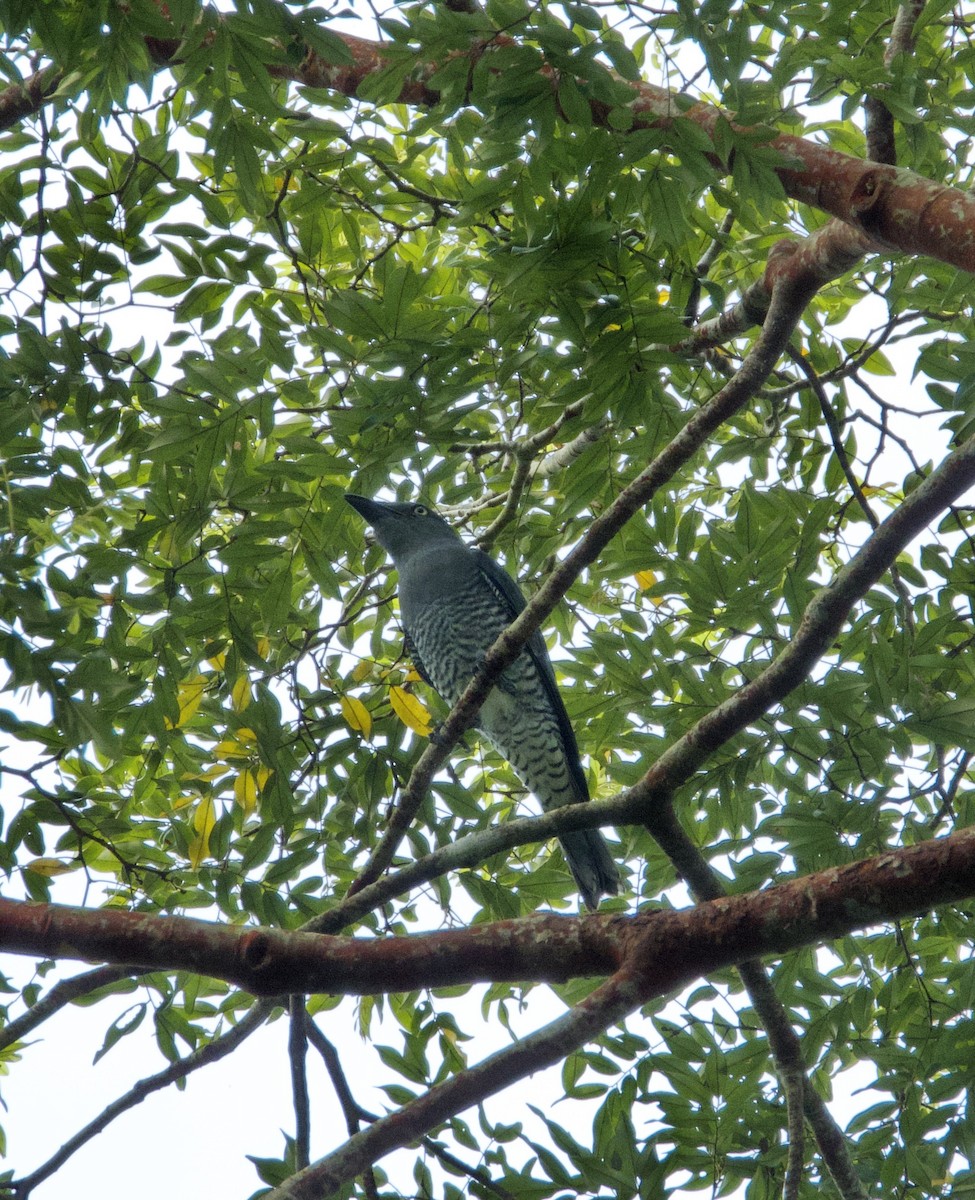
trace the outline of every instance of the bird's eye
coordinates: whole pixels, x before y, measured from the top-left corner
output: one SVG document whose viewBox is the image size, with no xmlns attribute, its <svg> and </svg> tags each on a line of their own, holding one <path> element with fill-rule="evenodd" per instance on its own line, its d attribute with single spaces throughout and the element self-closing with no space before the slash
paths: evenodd
<svg viewBox="0 0 975 1200">
<path fill-rule="evenodd" d="M 429 509 L 420 503 L 413 508 L 414 515 L 421 517 L 428 515 Z"/>
</svg>

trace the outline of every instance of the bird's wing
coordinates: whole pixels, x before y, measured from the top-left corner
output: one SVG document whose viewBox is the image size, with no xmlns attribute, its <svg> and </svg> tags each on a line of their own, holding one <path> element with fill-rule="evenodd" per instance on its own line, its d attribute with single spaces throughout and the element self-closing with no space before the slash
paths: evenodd
<svg viewBox="0 0 975 1200">
<path fill-rule="evenodd" d="M 526 648 L 537 668 L 550 704 L 556 716 L 565 753 L 581 799 L 589 799 L 588 785 L 581 764 L 577 741 L 562 699 L 541 630 L 537 629 L 528 640 Z M 505 570 L 482 550 L 471 549 L 481 576 L 507 611 L 510 624 L 524 609 L 527 603 L 518 585 Z"/>
<path fill-rule="evenodd" d="M 480 573 L 508 614 L 508 623 L 512 621 L 526 608 L 526 600 L 518 585 L 510 575 L 486 553 L 475 548 L 472 553 Z M 550 679 L 554 688 L 555 684 L 554 670 L 551 665 L 541 630 L 537 628 L 527 643 L 527 647 L 543 675 Z"/>
<path fill-rule="evenodd" d="M 415 644 L 404 627 L 403 634 L 405 647 L 412 661 L 414 666 L 421 677 L 427 684 L 436 690 L 436 686 L 431 678 L 424 665 L 418 650 Z"/>
</svg>

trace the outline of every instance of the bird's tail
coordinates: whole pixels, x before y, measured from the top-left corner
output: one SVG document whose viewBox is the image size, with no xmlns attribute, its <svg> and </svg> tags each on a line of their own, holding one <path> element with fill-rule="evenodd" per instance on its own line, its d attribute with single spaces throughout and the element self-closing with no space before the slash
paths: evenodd
<svg viewBox="0 0 975 1200">
<path fill-rule="evenodd" d="M 559 840 L 568 866 L 587 908 L 593 911 L 597 909 L 601 895 L 615 895 L 619 888 L 619 875 L 616 865 L 602 836 L 597 829 L 570 832 L 563 834 Z"/>
</svg>

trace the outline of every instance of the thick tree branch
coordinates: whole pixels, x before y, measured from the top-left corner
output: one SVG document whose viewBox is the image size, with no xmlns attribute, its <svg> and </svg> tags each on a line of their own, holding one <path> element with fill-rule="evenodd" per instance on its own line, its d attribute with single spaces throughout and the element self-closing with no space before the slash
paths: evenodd
<svg viewBox="0 0 975 1200">
<path fill-rule="evenodd" d="M 453 985 L 487 979 L 566 981 L 576 975 L 597 976 L 609 974 L 619 967 L 621 950 L 611 926 L 612 917 L 596 924 L 545 915 L 442 933 L 421 940 L 344 938 L 269 929 L 244 929 L 180 917 L 164 917 L 120 910 L 44 905 L 0 899 L 0 951 L 120 963 L 139 961 L 142 969 L 182 969 L 227 980 L 257 995 L 276 996 L 286 993 L 366 994 L 408 990 L 450 977 Z M 547 941 L 549 950 L 539 958 L 539 940 Z"/>
<path fill-rule="evenodd" d="M 440 1085 L 350 1139 L 343 1147 L 292 1178 L 272 1194 L 273 1200 L 317 1200 L 330 1195 L 385 1154 L 414 1140 L 445 1120 L 545 1066 L 553 1064 L 629 1013 L 650 995 L 661 995 L 675 984 L 665 961 L 640 957 L 640 947 L 651 926 L 676 914 L 659 913 L 625 922 L 632 927 L 646 920 L 646 931 L 636 937 L 628 963 L 581 1004 L 551 1025 Z M 869 861 L 869 876 L 860 879 L 855 895 L 825 897 L 816 884 L 827 877 L 836 882 L 868 864 L 833 870 L 747 898 L 761 901 L 774 894 L 785 903 L 773 903 L 759 922 L 767 933 L 793 926 L 798 915 L 785 897 L 788 892 L 803 911 L 805 919 L 848 920 L 854 911 L 868 924 L 874 920 L 865 913 L 886 895 L 916 912 L 917 889 L 929 887 L 937 876 L 940 886 L 948 885 L 946 875 L 951 875 L 960 891 L 953 898 L 975 893 L 975 830 L 944 841 L 959 840 L 948 855 L 938 854 L 947 871 L 931 862 L 931 843 Z M 684 916 L 698 918 L 713 910 L 735 911 L 746 898 L 740 896 L 700 907 Z M 674 946 L 672 966 L 679 972 L 686 966 L 679 947 Z M 580 920 L 595 922 L 606 918 L 592 917 Z M 853 1187 L 845 1195 L 863 1194 Z M 717 940 L 723 935 L 714 927 Z"/>
<path fill-rule="evenodd" d="M 865 234 L 838 220 L 832 220 L 801 241 L 787 241 L 781 244 L 791 256 L 790 271 L 804 274 L 821 288 L 850 271 L 863 256 L 876 246 Z M 719 316 L 702 322 L 688 337 L 671 347 L 674 352 L 682 354 L 695 354 L 743 335 L 756 325 L 762 325 L 768 312 L 777 278 L 775 260 L 770 258 L 769 266 L 761 278 L 746 289 L 737 302 Z"/>
<path fill-rule="evenodd" d="M 769 134 L 768 146 L 781 155 L 781 164 L 774 168 L 787 195 L 844 221 L 874 241 L 906 254 L 925 254 L 970 272 L 975 270 L 975 196 L 888 164 L 865 161 L 793 135 Z M 340 34 L 350 61 L 340 64 L 327 62 L 310 48 L 300 64 L 291 66 L 282 48 L 269 45 L 270 75 L 354 97 L 365 80 L 415 51 L 400 46 L 396 49 L 347 34 Z M 711 105 L 700 103 L 648 83 L 618 80 L 633 91 L 628 105 L 635 129 L 670 129 L 677 118 L 693 122 L 712 136 L 719 124 L 735 127 L 730 115 Z M 62 79 L 47 67 L 26 82 L 0 91 L 0 130 L 11 127 L 32 112 L 38 111 Z M 429 82 L 444 64 L 414 58 L 396 101 L 428 108 L 440 99 Z M 490 69 L 491 51 L 513 44 L 509 38 L 495 35 L 473 45 L 469 53 L 472 72 Z M 155 62 L 162 68 L 176 62 L 183 46 L 182 36 L 146 39 Z M 589 100 L 594 123 L 607 124 L 611 110 L 601 100 Z M 556 90 L 561 73 L 546 65 L 540 69 Z M 715 168 L 724 171 L 732 165 L 712 155 Z M 220 22 L 219 14 L 206 9 L 206 20 Z M 578 85 L 585 96 L 588 85 L 580 79 Z"/>
<path fill-rule="evenodd" d="M 558 982 L 628 970 L 639 980 L 642 998 L 663 995 L 701 975 L 752 958 L 774 955 L 843 935 L 873 923 L 913 915 L 975 894 L 975 833 L 972 829 L 744 895 L 718 898 L 684 911 L 662 911 L 632 916 L 599 914 L 582 918 L 544 915 L 432 934 L 370 939 L 334 937 L 268 929 L 241 929 L 192 919 L 0 900 L 0 951 L 123 963 L 132 957 L 159 969 L 203 972 L 265 995 L 294 991 L 361 995 L 489 981 Z"/>
</svg>

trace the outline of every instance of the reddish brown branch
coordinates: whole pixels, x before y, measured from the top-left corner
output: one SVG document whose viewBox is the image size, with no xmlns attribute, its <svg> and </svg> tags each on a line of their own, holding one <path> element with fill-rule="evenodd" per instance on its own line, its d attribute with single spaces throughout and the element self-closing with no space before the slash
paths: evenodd
<svg viewBox="0 0 975 1200">
<path fill-rule="evenodd" d="M 122 963 L 133 960 L 157 969 L 188 970 L 228 980 L 260 995 L 292 991 L 349 994 L 382 993 L 487 981 L 557 982 L 629 970 L 645 998 L 661 995 L 719 968 L 838 937 L 868 925 L 910 915 L 975 894 L 975 829 L 822 872 L 759 892 L 711 900 L 690 910 L 657 912 L 630 917 L 606 914 L 582 918 L 544 915 L 433 934 L 371 939 L 333 937 L 267 929 L 247 930 L 186 918 L 151 916 L 119 910 L 95 910 L 0 899 L 0 951 Z"/>
<path fill-rule="evenodd" d="M 0 898 L 0 951 L 124 964 L 138 961 L 141 969 L 179 969 L 224 979 L 257 995 L 274 996 L 286 993 L 366 994 L 410 990 L 432 979 L 459 984 L 486 978 L 531 979 L 539 970 L 551 982 L 567 980 L 575 975 L 607 975 L 619 966 L 619 948 L 608 927 L 553 917 L 538 917 L 434 935 L 423 939 L 358 939 L 265 929 L 242 929 L 182 917 L 167 917 L 110 909 L 90 910 L 79 907 L 34 904 Z M 547 943 L 548 951 L 539 958 L 539 941 Z"/>
<path fill-rule="evenodd" d="M 873 240 L 906 254 L 925 254 L 968 271 L 975 271 L 975 196 L 890 165 L 865 161 L 793 135 L 770 134 L 767 146 L 782 155 L 782 164 L 774 168 L 787 194 L 848 223 Z M 366 79 L 392 64 L 394 55 L 387 46 L 347 34 L 339 35 L 349 53 L 348 63 L 328 63 L 310 48 L 299 66 L 287 66 L 285 54 L 267 67 L 270 74 L 312 87 L 327 89 L 354 97 Z M 683 98 L 649 83 L 622 81 L 633 90 L 629 106 L 636 128 L 670 129 L 678 115 L 712 134 L 720 122 L 735 127 L 730 115 L 711 105 L 686 103 Z M 8 128 L 40 108 L 60 81 L 60 76 L 47 67 L 22 85 L 15 85 L 0 93 L 0 129 Z M 427 108 L 440 98 L 429 83 L 442 63 L 415 61 L 395 100 Z M 176 60 L 184 43 L 175 38 L 150 40 L 153 58 L 161 67 Z M 471 46 L 470 63 L 489 62 L 492 49 L 510 44 L 510 39 L 495 37 Z M 589 104 L 595 123 L 606 124 L 610 114 L 605 104 L 594 100 Z M 541 68 L 556 89 L 559 76 L 552 68 Z M 725 171 L 731 165 L 712 155 L 715 167 Z M 207 20 L 220 21 L 219 15 L 207 10 Z"/>
<path fill-rule="evenodd" d="M 655 929 L 668 925 L 675 916 L 697 921 L 704 912 L 717 946 L 726 935 L 738 938 L 722 925 L 732 912 L 736 931 L 747 928 L 751 935 L 776 937 L 824 920 L 837 934 L 849 929 L 851 917 L 863 925 L 876 921 L 877 906 L 888 899 L 912 913 L 933 885 L 949 900 L 975 893 L 975 830 L 945 840 L 937 851 L 932 842 L 850 867 L 836 869 L 762 893 L 715 902 L 683 914 L 658 913 L 626 921 L 616 918 L 616 925 L 633 933 L 629 962 L 582 1003 L 550 1025 L 445 1082 L 355 1136 L 335 1152 L 290 1179 L 272 1194 L 270 1200 L 315 1200 L 334 1193 L 385 1154 L 417 1140 L 425 1132 L 472 1105 L 564 1057 L 633 1010 L 650 995 L 660 995 L 674 984 L 673 972 L 682 973 L 687 943 L 674 943 L 666 961 L 659 952 L 643 956 Z M 740 921 L 744 907 L 756 904 L 755 921 Z M 613 918 L 588 917 L 586 923 L 605 922 Z"/>
</svg>

